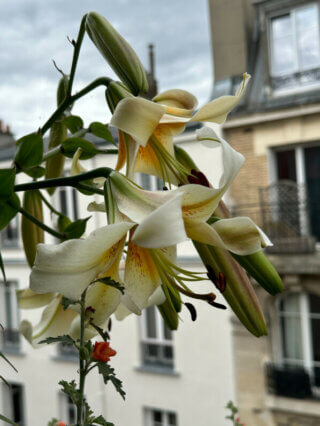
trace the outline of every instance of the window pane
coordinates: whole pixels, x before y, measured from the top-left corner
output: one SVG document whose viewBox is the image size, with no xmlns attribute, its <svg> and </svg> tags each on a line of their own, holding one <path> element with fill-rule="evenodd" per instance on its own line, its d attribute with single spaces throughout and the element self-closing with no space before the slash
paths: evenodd
<svg viewBox="0 0 320 426">
<path fill-rule="evenodd" d="M 320 361 L 320 319 L 311 319 L 312 338 L 313 352 L 313 360 L 316 361 Z"/>
<path fill-rule="evenodd" d="M 151 176 L 147 174 L 143 173 L 140 173 L 141 181 L 141 185 L 144 189 L 151 190 Z"/>
<path fill-rule="evenodd" d="M 146 347 L 147 352 L 147 356 L 154 358 L 158 358 L 159 356 L 159 346 L 156 344 L 147 344 Z"/>
<path fill-rule="evenodd" d="M 156 338 L 156 320 L 155 316 L 156 312 L 155 311 L 155 307 L 151 307 L 146 310 L 146 320 L 147 322 L 146 327 L 147 333 L 147 337 L 152 338 Z"/>
<path fill-rule="evenodd" d="M 162 416 L 163 416 L 161 411 L 154 410 L 153 413 L 153 420 L 154 422 L 158 422 L 162 423 Z"/>
<path fill-rule="evenodd" d="M 175 426 L 177 425 L 176 418 L 176 414 L 174 413 L 168 413 L 168 424 L 171 426 Z"/>
<path fill-rule="evenodd" d="M 78 196 L 77 192 L 73 187 L 72 191 L 72 195 L 73 211 L 73 219 L 76 220 L 79 218 L 78 209 Z"/>
<path fill-rule="evenodd" d="M 290 15 L 283 15 L 283 16 L 271 19 L 272 45 L 271 47 L 272 51 L 272 69 L 274 74 L 290 73 L 294 71 L 296 60 L 296 55 L 294 47 L 293 37 L 292 30 L 292 24 L 291 20 Z"/>
<path fill-rule="evenodd" d="M 59 193 L 60 201 L 60 207 L 61 211 L 64 215 L 68 216 L 69 212 L 68 213 L 67 203 L 66 194 L 66 190 L 62 188 L 61 188 Z"/>
<path fill-rule="evenodd" d="M 299 57 L 299 64 L 301 69 L 309 69 L 319 65 L 319 38 L 318 15 L 318 9 L 315 4 L 303 8 L 297 9 L 296 14 L 297 38 Z"/>
<path fill-rule="evenodd" d="M 277 170 L 277 176 L 278 180 L 289 180 L 296 181 L 296 173 L 295 154 L 295 150 L 287 150 L 285 151 L 280 151 L 276 152 Z"/>
<path fill-rule="evenodd" d="M 316 237 L 319 242 L 320 240 L 320 223 L 319 219 L 320 209 L 320 166 L 319 168 L 320 160 L 320 146 L 316 146 L 304 149 L 305 159 L 306 180 L 307 188 L 308 202 L 311 234 Z"/>
<path fill-rule="evenodd" d="M 292 313 L 296 313 L 300 314 L 300 299 L 299 294 L 291 294 L 293 295 L 288 295 L 280 301 L 280 308 L 282 312 Z"/>
<path fill-rule="evenodd" d="M 283 317 L 281 320 L 282 338 L 283 354 L 285 359 L 299 360 L 303 360 L 302 348 L 301 329 L 301 325 L 300 318 Z"/>
<path fill-rule="evenodd" d="M 164 358 L 169 359 L 171 360 L 173 357 L 173 350 L 172 346 L 164 346 L 163 348 L 164 354 Z"/>
<path fill-rule="evenodd" d="M 315 295 L 309 295 L 309 300 L 310 312 L 316 314 L 320 314 L 320 297 Z"/>
<path fill-rule="evenodd" d="M 172 332 L 166 325 L 164 321 L 162 321 L 163 323 L 163 328 L 164 336 L 166 340 L 172 340 Z"/>
</svg>

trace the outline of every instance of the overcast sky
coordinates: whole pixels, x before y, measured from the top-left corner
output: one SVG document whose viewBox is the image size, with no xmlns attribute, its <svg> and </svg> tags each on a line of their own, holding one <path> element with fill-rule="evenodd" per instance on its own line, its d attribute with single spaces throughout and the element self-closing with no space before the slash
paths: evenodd
<svg viewBox="0 0 320 426">
<path fill-rule="evenodd" d="M 200 105 L 209 100 L 212 87 L 212 73 L 207 0 L 30 0 L 3 0 L 0 17 L 1 38 L 0 47 L 0 117 L 5 123 L 10 125 L 16 137 L 38 129 L 55 108 L 55 92 L 59 75 L 52 63 L 52 58 L 64 72 L 69 73 L 73 49 L 66 37 L 76 38 L 81 17 L 90 10 L 94 10 L 104 15 L 129 42 L 134 48 L 145 66 L 149 66 L 147 45 L 152 42 L 155 46 L 156 64 L 156 75 L 160 91 L 172 88 L 183 88 L 192 92 L 198 97 Z M 104 75 L 113 77 L 115 76 L 87 36 L 81 49 L 74 89 L 78 90 L 97 77 Z M 89 95 L 74 108 L 73 112 L 82 115 L 87 125 L 94 120 L 106 122 L 108 117 L 102 88 Z"/>
</svg>

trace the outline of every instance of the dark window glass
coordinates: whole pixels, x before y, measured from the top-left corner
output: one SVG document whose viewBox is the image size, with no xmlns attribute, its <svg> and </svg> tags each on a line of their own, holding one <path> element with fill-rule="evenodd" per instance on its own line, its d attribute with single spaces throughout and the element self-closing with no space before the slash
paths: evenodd
<svg viewBox="0 0 320 426">
<path fill-rule="evenodd" d="M 311 231 L 312 235 L 316 237 L 319 242 L 320 240 L 320 223 L 319 219 L 320 209 L 320 146 L 317 147 L 304 148 L 305 167 L 306 173 L 306 180 L 308 200 L 309 214 Z"/>
<path fill-rule="evenodd" d="M 170 426 L 176 426 L 177 424 L 176 418 L 176 414 L 174 413 L 168 413 L 168 422 Z"/>
<path fill-rule="evenodd" d="M 158 422 L 162 423 L 162 418 L 163 416 L 161 411 L 154 410 L 153 413 L 153 418 L 154 422 Z"/>
<path fill-rule="evenodd" d="M 22 386 L 18 385 L 11 385 L 11 398 L 12 408 L 13 418 L 12 420 L 17 423 L 18 423 L 19 426 L 23 426 L 24 424 L 23 407 L 23 391 Z"/>
<path fill-rule="evenodd" d="M 147 324 L 146 323 L 147 330 L 147 337 L 152 338 L 156 338 L 156 320 L 155 316 L 156 312 L 155 311 L 155 307 L 151 307 L 146 310 L 146 316 Z"/>
<path fill-rule="evenodd" d="M 289 180 L 296 181 L 296 172 L 295 155 L 295 151 L 293 150 L 289 150 L 285 151 L 277 151 L 276 153 L 277 169 L 277 174 L 278 180 Z"/>
</svg>

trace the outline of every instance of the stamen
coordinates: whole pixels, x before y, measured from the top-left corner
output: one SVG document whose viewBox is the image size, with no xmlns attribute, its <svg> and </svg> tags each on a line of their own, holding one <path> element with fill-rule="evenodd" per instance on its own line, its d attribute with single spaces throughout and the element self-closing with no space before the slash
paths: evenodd
<svg viewBox="0 0 320 426">
<path fill-rule="evenodd" d="M 186 302 L 185 305 L 188 310 L 189 310 L 191 317 L 192 321 L 195 321 L 197 318 L 197 312 L 193 304 Z"/>
</svg>

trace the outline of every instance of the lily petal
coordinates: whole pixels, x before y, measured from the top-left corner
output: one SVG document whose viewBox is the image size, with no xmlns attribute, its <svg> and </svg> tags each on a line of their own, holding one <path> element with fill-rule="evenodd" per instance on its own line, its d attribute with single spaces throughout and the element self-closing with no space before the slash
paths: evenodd
<svg viewBox="0 0 320 426">
<path fill-rule="evenodd" d="M 156 267 L 147 249 L 138 246 L 131 241 L 129 241 L 127 256 L 126 260 L 124 280 L 126 288 L 126 292 L 132 301 L 140 310 L 145 307 L 149 298 L 160 284 L 160 278 Z"/>
<path fill-rule="evenodd" d="M 34 326 L 28 321 L 25 320 L 20 323 L 20 331 L 29 342 L 34 346 L 39 346 L 38 343 L 48 337 L 55 337 L 61 335 L 68 334 L 73 320 L 78 314 L 70 308 L 64 311 L 61 305 L 61 296 L 56 296 L 44 310 L 38 324 Z"/>
<path fill-rule="evenodd" d="M 182 116 L 189 117 L 191 116 L 198 103 L 197 98 L 189 92 L 184 90 L 178 89 L 173 89 L 162 92 L 153 98 L 153 102 L 156 102 L 166 106 L 166 113 Z"/>
<path fill-rule="evenodd" d="M 106 226 L 98 229 L 91 233 L 87 239 L 69 240 L 57 245 L 51 245 L 39 244 L 34 266 L 31 273 L 30 280 L 30 288 L 36 292 L 41 293 L 46 293 L 52 291 L 57 292 L 73 300 L 79 299 L 82 293 L 89 284 L 103 271 L 107 270 L 113 263 L 117 257 L 121 240 L 134 225 L 133 223 L 123 222 L 117 224 Z"/>
<path fill-rule="evenodd" d="M 87 172 L 88 170 L 82 166 L 82 165 L 79 160 L 82 152 L 82 148 L 78 148 L 73 157 L 71 166 L 70 173 L 71 176 Z M 103 177 L 98 177 L 87 182 L 97 187 L 101 187 L 103 186 L 106 179 Z"/>
<path fill-rule="evenodd" d="M 118 104 L 111 119 L 110 124 L 115 127 L 131 136 L 138 144 L 145 146 L 153 132 L 157 126 L 161 118 L 165 112 L 165 107 L 143 98 L 137 97 L 132 98 L 128 97 L 121 100 Z"/>
<path fill-rule="evenodd" d="M 51 293 L 40 294 L 36 293 L 29 288 L 25 288 L 17 291 L 17 295 L 18 303 L 20 309 L 33 309 L 45 306 L 49 304 L 55 296 L 55 293 L 51 292 Z"/>
<path fill-rule="evenodd" d="M 232 109 L 239 103 L 245 93 L 246 87 L 251 77 L 248 73 L 243 74 L 243 79 L 234 96 L 230 95 L 220 97 L 212 101 L 200 108 L 197 112 L 191 119 L 191 121 L 212 122 L 221 124 L 226 120 L 227 116 Z"/>
<path fill-rule="evenodd" d="M 136 229 L 133 234 L 132 241 L 139 246 L 147 248 L 161 248 L 177 244 L 187 239 L 185 231 L 181 208 L 182 194 L 177 195 L 155 210 L 145 219 L 141 223 Z"/>
<path fill-rule="evenodd" d="M 196 241 L 221 248 L 225 249 L 239 255 L 247 255 L 255 253 L 268 245 L 272 245 L 270 241 L 265 235 L 251 219 L 247 217 L 234 217 L 236 218 L 222 219 L 210 225 L 202 221 L 185 221 L 186 229 L 188 237 Z"/>
</svg>

